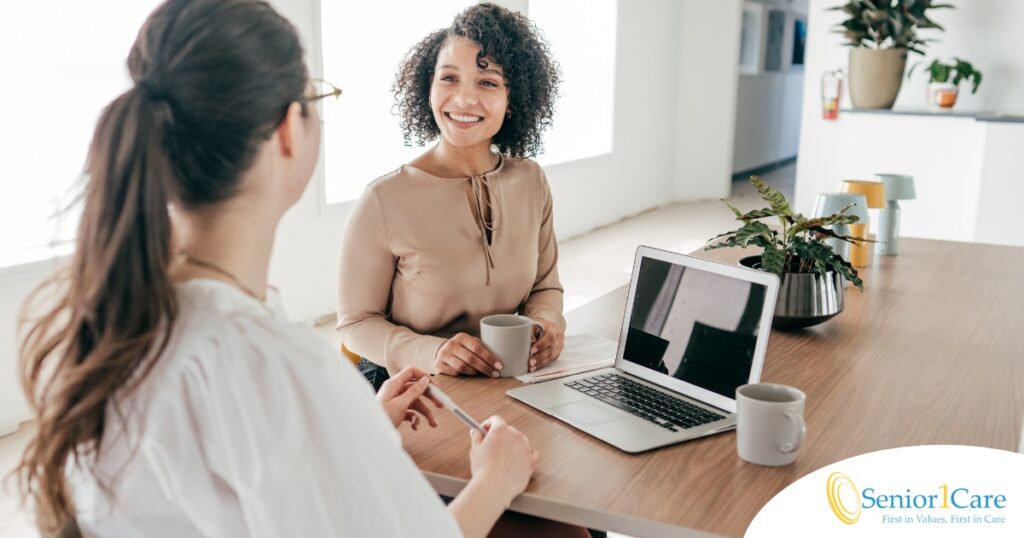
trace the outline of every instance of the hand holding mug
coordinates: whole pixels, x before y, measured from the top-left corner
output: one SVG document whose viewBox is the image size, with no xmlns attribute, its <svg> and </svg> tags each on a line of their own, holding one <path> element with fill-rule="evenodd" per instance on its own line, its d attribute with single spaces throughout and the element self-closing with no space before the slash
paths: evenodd
<svg viewBox="0 0 1024 538">
<path fill-rule="evenodd" d="M 453 376 L 461 375 L 482 375 L 490 377 L 498 377 L 503 366 L 500 360 L 476 338 L 465 333 L 459 333 L 443 343 L 437 353 L 434 363 L 435 369 L 440 373 Z"/>
<path fill-rule="evenodd" d="M 532 346 L 529 364 L 529 371 L 533 372 L 548 365 L 559 357 L 564 348 L 564 343 L 565 339 L 563 329 L 556 323 L 541 318 L 536 321 L 543 326 L 543 331 L 541 331 L 541 335 Z"/>
</svg>

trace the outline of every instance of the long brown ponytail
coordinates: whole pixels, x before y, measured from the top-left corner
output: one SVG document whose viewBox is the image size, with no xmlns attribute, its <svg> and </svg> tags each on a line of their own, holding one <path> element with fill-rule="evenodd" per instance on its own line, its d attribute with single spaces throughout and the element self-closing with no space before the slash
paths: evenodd
<svg viewBox="0 0 1024 538">
<path fill-rule="evenodd" d="M 34 498 L 44 531 L 62 527 L 73 514 L 72 496 L 63 475 L 69 460 L 82 464 L 100 453 L 107 412 L 119 413 L 118 401 L 147 376 L 166 344 L 177 313 L 177 300 L 167 271 L 173 254 L 169 203 L 188 209 L 216 204 L 234 196 L 241 173 L 250 166 L 261 143 L 282 119 L 289 104 L 300 99 L 308 79 L 295 29 L 265 2 L 249 0 L 168 0 L 148 18 L 130 52 L 127 65 L 135 86 L 115 99 L 101 114 L 88 154 L 83 211 L 71 264 L 38 289 L 26 307 L 27 328 L 21 349 L 22 382 L 34 409 L 36 434 L 29 442 L 17 471 L 23 492 Z M 30 305 L 43 302 L 53 305 L 34 317 Z"/>
</svg>

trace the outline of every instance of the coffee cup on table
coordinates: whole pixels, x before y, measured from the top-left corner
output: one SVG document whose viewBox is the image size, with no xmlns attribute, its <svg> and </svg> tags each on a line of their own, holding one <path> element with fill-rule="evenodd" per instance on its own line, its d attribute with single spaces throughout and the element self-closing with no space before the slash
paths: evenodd
<svg viewBox="0 0 1024 538">
<path fill-rule="evenodd" d="M 737 412 L 737 450 L 742 459 L 751 463 L 768 466 L 778 466 L 790 464 L 795 460 L 805 438 L 806 428 L 803 416 L 805 397 L 803 392 L 790 386 L 766 383 L 742 385 L 736 389 Z"/>
<path fill-rule="evenodd" d="M 493 353 L 502 363 L 500 377 L 513 377 L 525 374 L 529 371 L 529 360 L 534 334 L 534 328 L 539 329 L 537 339 L 542 338 L 544 333 L 543 325 L 527 317 L 513 314 L 497 314 L 484 317 L 481 321 L 480 328 L 481 340 L 485 347 Z"/>
</svg>

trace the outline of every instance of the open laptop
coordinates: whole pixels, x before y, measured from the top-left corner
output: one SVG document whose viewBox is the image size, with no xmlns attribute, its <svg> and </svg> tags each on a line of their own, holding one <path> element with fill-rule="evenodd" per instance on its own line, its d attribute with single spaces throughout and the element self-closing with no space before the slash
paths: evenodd
<svg viewBox="0 0 1024 538">
<path fill-rule="evenodd" d="M 637 250 L 614 367 L 512 389 L 507 394 L 625 451 L 635 453 L 735 428 L 735 389 L 744 383 L 759 382 L 780 280 L 775 275 L 641 246 Z"/>
</svg>

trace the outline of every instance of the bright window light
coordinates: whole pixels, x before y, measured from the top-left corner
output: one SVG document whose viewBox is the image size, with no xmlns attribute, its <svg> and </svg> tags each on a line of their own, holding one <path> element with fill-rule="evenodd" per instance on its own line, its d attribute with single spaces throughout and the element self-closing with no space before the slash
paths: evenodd
<svg viewBox="0 0 1024 538">
<path fill-rule="evenodd" d="M 370 181 L 397 168 L 425 151 L 422 146 L 405 147 L 391 87 L 402 58 L 411 47 L 433 30 L 447 27 L 458 13 L 475 2 L 464 0 L 393 0 L 355 3 L 342 0 L 321 0 L 321 18 L 324 77 L 345 91 L 338 104 L 324 107 L 324 161 L 326 202 L 333 203 L 356 199 Z M 590 157 L 610 152 L 612 147 L 616 13 L 616 0 L 533 0 L 529 2 L 529 14 L 547 38 L 562 69 L 563 80 L 553 128 L 545 134 L 545 152 L 537 159 L 544 165 Z M 369 21 L 387 21 L 385 30 Z M 579 13 L 586 13 L 586 24 L 581 24 Z"/>
<path fill-rule="evenodd" d="M 409 49 L 432 31 L 449 26 L 456 15 L 474 2 L 470 0 L 380 0 L 372 2 L 354 2 L 347 0 L 321 0 L 322 55 L 324 77 L 345 91 L 339 102 L 323 106 L 323 144 L 326 200 L 329 204 L 357 198 L 370 181 L 412 160 L 426 149 L 417 146 L 405 147 L 391 88 L 400 63 Z"/>
<path fill-rule="evenodd" d="M 125 61 L 138 30 L 150 12 L 160 3 L 156 0 L 109 0 L 102 2 L 6 2 L 0 20 L 0 72 L 4 81 L 0 84 L 0 112 L 4 125 L 0 132 L 0 161 L 4 169 L 0 188 L 0 267 L 43 259 L 69 250 L 78 218 L 77 211 L 55 217 L 56 212 L 73 198 L 72 189 L 81 174 L 94 127 L 102 108 L 130 85 Z"/>
<path fill-rule="evenodd" d="M 611 152 L 614 103 L 617 1 L 613 0 L 531 0 L 529 4 L 529 16 L 543 32 L 562 71 L 561 95 L 556 104 L 556 111 L 552 127 L 544 136 L 544 153 L 538 157 L 539 164 L 548 165 L 592 157 Z"/>
</svg>

